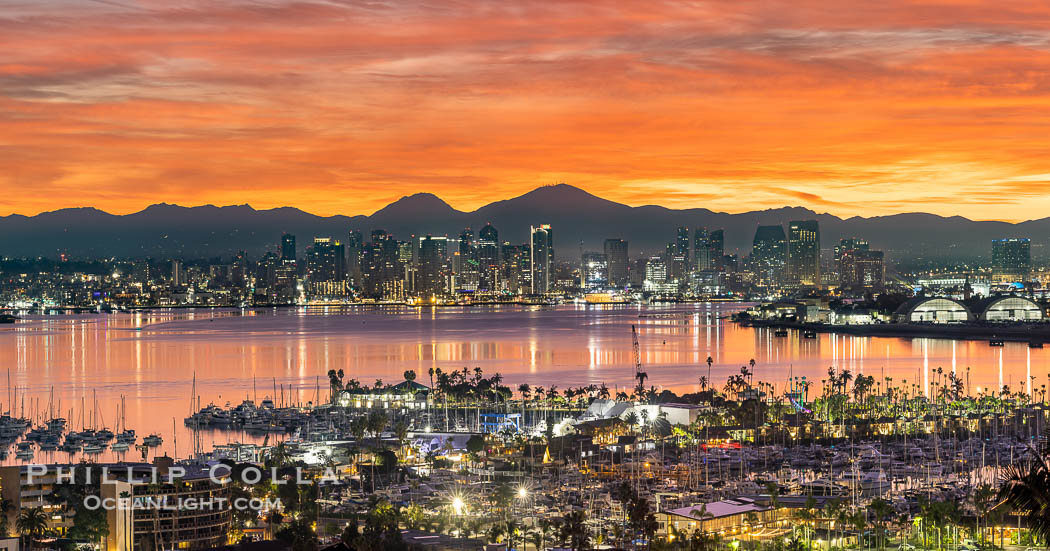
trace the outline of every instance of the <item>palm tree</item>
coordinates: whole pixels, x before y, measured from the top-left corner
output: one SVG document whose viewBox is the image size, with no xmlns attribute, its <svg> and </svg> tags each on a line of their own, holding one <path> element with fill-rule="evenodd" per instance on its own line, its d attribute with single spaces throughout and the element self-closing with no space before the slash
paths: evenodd
<svg viewBox="0 0 1050 551">
<path fill-rule="evenodd" d="M 394 426 L 393 431 L 399 444 L 399 451 L 400 455 L 404 456 L 404 450 L 405 444 L 409 430 L 408 424 L 403 420 L 399 420 Z"/>
<path fill-rule="evenodd" d="M 640 400 L 645 390 L 644 383 L 645 379 L 649 377 L 646 372 L 640 370 L 635 373 L 635 377 L 638 381 L 636 389 L 636 394 Z"/>
<path fill-rule="evenodd" d="M 32 550 L 34 541 L 38 536 L 42 535 L 47 531 L 48 523 L 48 517 L 41 507 L 24 509 L 19 515 L 16 524 L 16 528 L 20 534 L 26 538 L 26 548 L 30 551 Z"/>
<path fill-rule="evenodd" d="M 1050 467 L 1049 450 L 1045 450 L 1038 457 L 1008 466 L 1004 474 L 1004 482 L 1000 488 L 998 495 L 999 499 L 1007 503 L 1025 519 L 1028 527 L 1034 537 L 1044 540 L 1050 539 Z"/>
<path fill-rule="evenodd" d="M 982 484 L 975 489 L 970 496 L 972 504 L 974 508 L 976 517 L 976 529 L 979 541 L 983 543 L 982 521 L 988 513 L 994 503 L 995 505 L 996 492 L 994 488 L 987 484 Z"/>
<path fill-rule="evenodd" d="M 0 500 L 0 537 L 4 538 L 8 537 L 10 533 L 10 529 L 8 517 L 12 504 L 11 500 L 5 498 Z"/>
<path fill-rule="evenodd" d="M 567 544 L 574 551 L 581 551 L 590 548 L 590 536 L 585 523 L 586 519 L 585 513 L 581 510 L 576 510 L 569 513 L 562 517 L 559 531 L 562 541 Z"/>
<path fill-rule="evenodd" d="M 709 355 L 706 359 L 706 362 L 708 366 L 708 373 L 707 380 L 710 381 L 711 379 L 711 370 L 713 362 L 713 358 Z"/>
</svg>

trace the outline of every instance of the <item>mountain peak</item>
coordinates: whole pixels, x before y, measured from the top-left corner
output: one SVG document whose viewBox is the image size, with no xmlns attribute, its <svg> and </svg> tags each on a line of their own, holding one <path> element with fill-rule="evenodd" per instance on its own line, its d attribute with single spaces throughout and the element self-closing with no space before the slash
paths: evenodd
<svg viewBox="0 0 1050 551">
<path fill-rule="evenodd" d="M 401 197 L 401 198 L 372 214 L 373 217 L 378 216 L 428 216 L 459 213 L 453 207 L 434 194 L 424 192 Z"/>
<path fill-rule="evenodd" d="M 561 210 L 576 212 L 580 209 L 603 208 L 616 208 L 629 209 L 630 207 L 597 196 L 577 187 L 563 183 L 541 186 L 514 198 L 494 202 L 481 208 L 478 212 L 489 210 L 495 206 L 504 207 L 512 205 L 522 209 Z"/>
</svg>

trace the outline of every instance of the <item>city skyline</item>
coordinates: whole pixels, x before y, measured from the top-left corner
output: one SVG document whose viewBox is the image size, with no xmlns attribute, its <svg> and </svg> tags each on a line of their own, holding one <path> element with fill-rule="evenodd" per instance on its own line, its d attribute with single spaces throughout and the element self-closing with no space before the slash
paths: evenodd
<svg viewBox="0 0 1050 551">
<path fill-rule="evenodd" d="M 629 205 L 652 203 L 735 212 L 800 203 L 841 216 L 886 214 L 918 210 L 997 221 L 1036 218 L 1049 207 L 1043 125 L 1050 102 L 1040 79 L 1050 61 L 1047 7 L 1039 3 L 850 3 L 832 12 L 795 3 L 749 4 L 516 4 L 348 5 L 336 3 L 165 3 L 161 2 L 25 3 L 7 7 L 0 19 L 8 47 L 0 75 L 6 170 L 0 176 L 0 212 L 29 214 L 84 204 L 123 214 L 160 202 L 295 206 L 321 215 L 369 213 L 399 196 L 434 191 L 459 210 L 475 209 L 493 195 L 512 196 L 541 184 L 565 181 Z"/>
</svg>

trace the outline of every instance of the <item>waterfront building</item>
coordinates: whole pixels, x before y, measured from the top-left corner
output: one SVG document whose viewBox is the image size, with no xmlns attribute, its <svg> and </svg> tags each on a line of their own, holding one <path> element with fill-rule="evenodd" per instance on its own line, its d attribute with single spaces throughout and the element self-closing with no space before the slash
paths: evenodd
<svg viewBox="0 0 1050 551">
<path fill-rule="evenodd" d="M 308 289 L 311 296 L 322 298 L 334 298 L 343 297 L 346 293 L 345 249 L 341 243 L 329 237 L 315 237 L 312 245 L 307 249 L 306 258 Z"/>
<path fill-rule="evenodd" d="M 1026 238 L 993 239 L 992 246 L 992 257 L 993 283 L 1022 283 L 1028 280 L 1031 270 L 1030 239 Z"/>
<path fill-rule="evenodd" d="M 756 282 L 758 286 L 768 288 L 776 287 L 780 283 L 786 261 L 787 249 L 786 237 L 781 225 L 764 225 L 757 228 L 753 241 L 751 260 L 752 269 L 756 275 Z"/>
<path fill-rule="evenodd" d="M 630 284 L 629 275 L 629 262 L 628 241 L 623 239 L 606 239 L 604 243 L 604 249 L 607 265 L 609 286 L 622 289 Z"/>
<path fill-rule="evenodd" d="M 767 505 L 762 504 L 751 498 L 739 497 L 661 511 L 655 514 L 658 525 L 657 535 L 663 537 L 676 533 L 681 537 L 687 537 L 694 532 L 710 534 L 729 534 L 742 533 L 749 524 L 763 525 L 774 522 L 777 518 L 777 511 Z"/>
<path fill-rule="evenodd" d="M 424 298 L 446 295 L 450 289 L 449 282 L 451 275 L 451 269 L 447 254 L 448 248 L 447 237 L 429 235 L 419 238 L 419 269 L 416 293 Z"/>
<path fill-rule="evenodd" d="M 417 382 L 406 380 L 396 385 L 380 388 L 360 387 L 337 391 L 333 398 L 333 404 L 342 407 L 361 409 L 371 409 L 376 408 L 386 410 L 422 410 L 428 408 L 431 388 Z"/>
<path fill-rule="evenodd" d="M 1026 297 L 1011 295 L 1002 295 L 985 298 L 977 301 L 972 305 L 971 310 L 980 321 L 997 322 L 1040 321 L 1045 320 L 1045 313 L 1043 307 L 1038 303 Z"/>
<path fill-rule="evenodd" d="M 592 252 L 586 252 L 582 254 L 581 263 L 581 287 L 586 290 L 603 289 L 609 287 L 608 264 L 606 255 L 602 253 Z"/>
<path fill-rule="evenodd" d="M 672 293 L 677 291 L 678 287 L 677 283 L 668 280 L 668 271 L 667 264 L 663 256 L 651 256 L 645 263 L 643 290 L 647 292 L 660 293 Z"/>
<path fill-rule="evenodd" d="M 970 321 L 974 318 L 969 309 L 960 301 L 947 297 L 915 297 L 900 305 L 893 315 L 898 323 L 958 323 Z"/>
<path fill-rule="evenodd" d="M 543 294 L 549 292 L 553 289 L 554 273 L 554 249 L 552 228 L 548 223 L 543 225 L 530 227 L 530 270 L 531 274 L 530 287 L 531 294 Z"/>
<path fill-rule="evenodd" d="M 802 286 L 819 286 L 821 281 L 820 258 L 820 247 L 819 226 L 817 220 L 802 220 L 789 222 L 788 239 L 787 269 L 791 284 Z"/>
</svg>

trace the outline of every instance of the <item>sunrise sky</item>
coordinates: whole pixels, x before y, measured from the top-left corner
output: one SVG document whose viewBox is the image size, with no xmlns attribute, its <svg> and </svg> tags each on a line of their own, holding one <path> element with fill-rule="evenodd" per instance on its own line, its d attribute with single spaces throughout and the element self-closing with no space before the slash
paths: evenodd
<svg viewBox="0 0 1050 551">
<path fill-rule="evenodd" d="M 322 215 L 370 213 L 403 195 L 428 190 L 463 211 L 560 181 L 616 201 L 736 212 L 795 204 L 844 216 L 920 211 L 982 219 L 1020 220 L 1050 216 L 1050 2 L 854 0 L 827 1 L 567 2 L 552 0 L 435 0 L 423 2 L 98 0 L 0 0 L 0 214 L 30 214 L 70 206 L 94 206 L 117 214 L 137 211 L 152 203 L 289 205 Z"/>
</svg>

